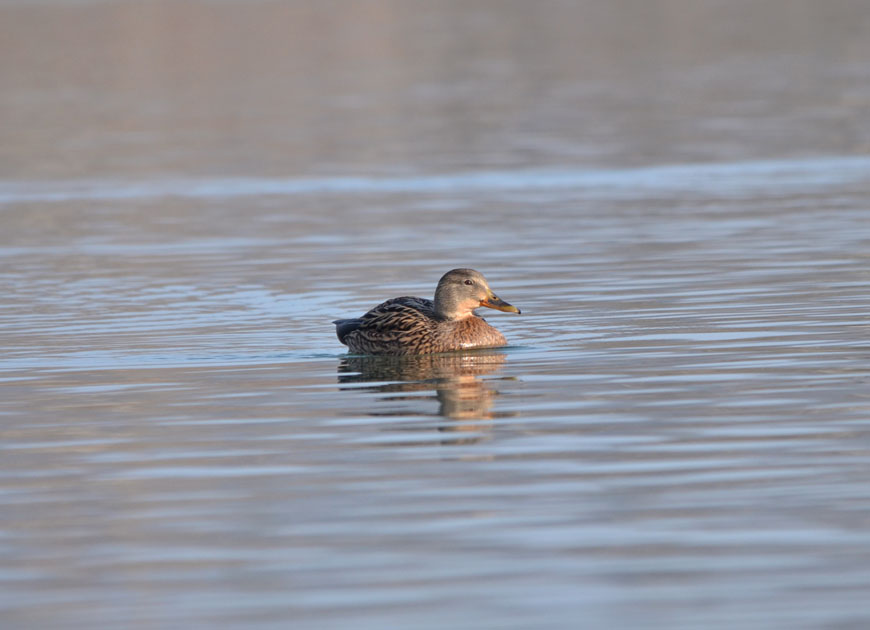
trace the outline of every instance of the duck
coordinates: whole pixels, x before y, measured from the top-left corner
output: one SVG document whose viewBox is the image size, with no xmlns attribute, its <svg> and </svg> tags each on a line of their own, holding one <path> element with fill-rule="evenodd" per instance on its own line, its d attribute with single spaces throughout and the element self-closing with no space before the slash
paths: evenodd
<svg viewBox="0 0 870 630">
<path fill-rule="evenodd" d="M 406 296 L 390 299 L 376 306 L 358 318 L 334 320 L 339 341 L 355 354 L 388 355 L 417 355 L 506 346 L 507 340 L 502 334 L 474 312 L 478 308 L 483 307 L 520 314 L 520 309 L 503 300 L 494 293 L 482 273 L 469 268 L 459 268 L 446 272 L 438 282 L 433 300 L 418 297 Z"/>
</svg>

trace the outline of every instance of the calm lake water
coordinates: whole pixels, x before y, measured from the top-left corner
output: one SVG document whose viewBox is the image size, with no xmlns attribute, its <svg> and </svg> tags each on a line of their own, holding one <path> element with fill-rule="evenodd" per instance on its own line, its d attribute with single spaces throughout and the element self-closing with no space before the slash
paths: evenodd
<svg viewBox="0 0 870 630">
<path fill-rule="evenodd" d="M 870 97 L 870 10 L 855 2 L 494 2 L 164 2 L 1 2 L 0 11 L 0 620 L 4 628 L 866 628 L 870 623 Z M 440 274 L 458 265 L 478 268 L 523 315 L 486 314 L 511 342 L 504 350 L 401 359 L 348 356 L 329 323 L 399 294 L 431 296 Z"/>
</svg>

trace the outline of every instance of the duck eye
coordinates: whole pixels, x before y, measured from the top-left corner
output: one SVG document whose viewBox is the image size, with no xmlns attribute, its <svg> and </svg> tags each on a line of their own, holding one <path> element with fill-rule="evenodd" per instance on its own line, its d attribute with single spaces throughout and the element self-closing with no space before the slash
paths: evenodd
<svg viewBox="0 0 870 630">
<path fill-rule="evenodd" d="M 467 278 L 464 282 L 465 285 L 469 285 L 470 286 L 474 284 L 472 280 L 468 279 Z"/>
</svg>

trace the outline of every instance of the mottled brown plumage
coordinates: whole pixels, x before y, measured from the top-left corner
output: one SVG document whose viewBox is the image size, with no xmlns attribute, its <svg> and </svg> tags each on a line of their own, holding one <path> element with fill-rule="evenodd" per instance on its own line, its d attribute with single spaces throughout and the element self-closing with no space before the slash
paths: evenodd
<svg viewBox="0 0 870 630">
<path fill-rule="evenodd" d="M 359 318 L 335 321 L 337 336 L 355 354 L 387 354 L 394 355 L 425 354 L 475 348 L 497 347 L 507 344 L 504 336 L 472 311 L 482 306 L 504 311 L 520 313 L 519 309 L 498 298 L 491 290 L 483 275 L 471 269 L 454 269 L 443 276 L 437 286 L 434 300 L 408 296 L 391 299 L 378 305 Z"/>
</svg>

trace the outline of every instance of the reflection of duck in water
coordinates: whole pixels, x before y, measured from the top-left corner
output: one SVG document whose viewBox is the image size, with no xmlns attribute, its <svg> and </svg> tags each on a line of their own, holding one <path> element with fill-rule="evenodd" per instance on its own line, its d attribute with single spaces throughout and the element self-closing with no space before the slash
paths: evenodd
<svg viewBox="0 0 870 630">
<path fill-rule="evenodd" d="M 473 269 L 454 269 L 443 276 L 437 285 L 434 300 L 408 296 L 391 299 L 375 307 L 361 317 L 334 321 L 338 338 L 352 353 L 402 355 L 438 353 L 465 349 L 499 347 L 507 344 L 501 333 L 474 314 L 474 308 L 487 307 L 502 311 L 520 313 L 519 309 L 502 300 L 493 293 L 483 275 Z"/>
<path fill-rule="evenodd" d="M 361 356 L 344 358 L 339 366 L 339 383 L 373 383 L 368 389 L 389 395 L 384 399 L 391 402 L 406 401 L 420 401 L 420 396 L 402 396 L 403 393 L 434 390 L 439 404 L 439 416 L 459 420 L 491 419 L 496 415 L 491 410 L 493 399 L 497 393 L 481 376 L 496 372 L 505 361 L 505 355 L 499 351 L 473 351 L 475 352 L 413 356 Z M 452 429 L 478 429 L 473 425 L 458 425 Z M 398 415 L 407 415 L 405 410 Z"/>
</svg>

